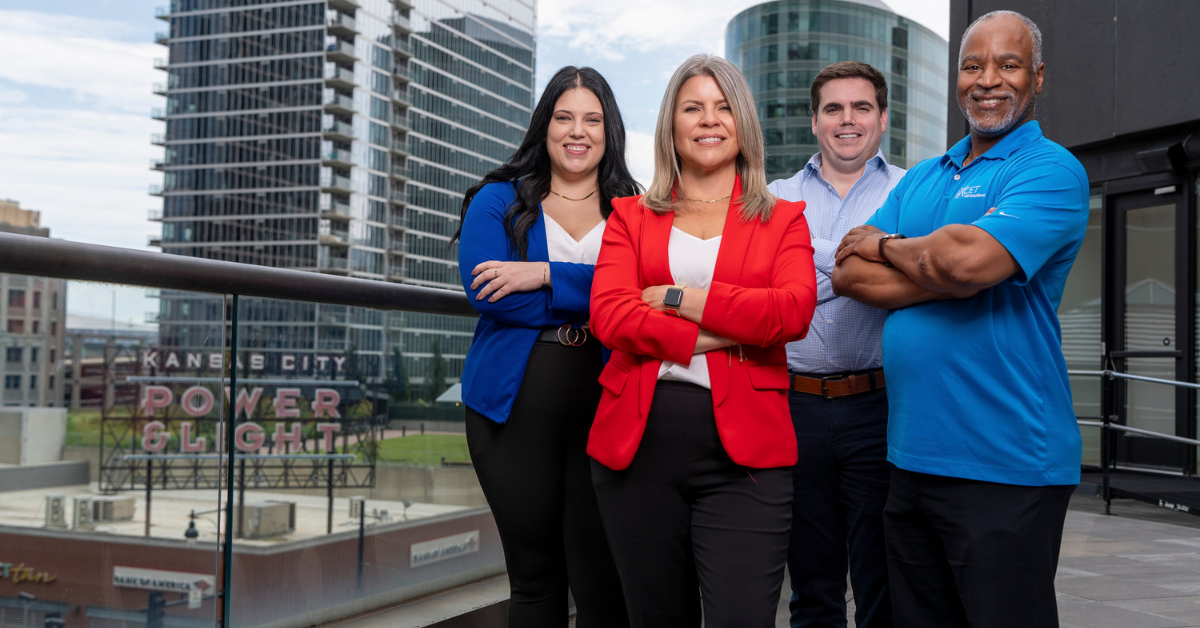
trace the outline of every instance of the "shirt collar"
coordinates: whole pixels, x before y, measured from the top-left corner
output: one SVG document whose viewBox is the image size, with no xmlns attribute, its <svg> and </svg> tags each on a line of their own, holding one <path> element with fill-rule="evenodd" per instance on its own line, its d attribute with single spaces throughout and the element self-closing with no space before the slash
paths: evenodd
<svg viewBox="0 0 1200 628">
<path fill-rule="evenodd" d="M 1039 122 L 1034 119 L 1014 129 L 977 159 L 1008 159 L 1013 153 L 1034 141 L 1043 137 Z M 948 150 L 944 157 L 960 167 L 971 148 L 971 138 L 969 134 Z"/>
</svg>

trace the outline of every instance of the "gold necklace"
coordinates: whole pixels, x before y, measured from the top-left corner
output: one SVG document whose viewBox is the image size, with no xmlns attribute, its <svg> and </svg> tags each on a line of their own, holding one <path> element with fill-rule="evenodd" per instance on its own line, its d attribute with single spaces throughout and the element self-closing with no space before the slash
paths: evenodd
<svg viewBox="0 0 1200 628">
<path fill-rule="evenodd" d="M 551 189 L 550 192 L 555 195 L 566 200 L 572 201 L 576 201 L 576 202 L 585 200 L 589 198 L 597 192 L 598 188 L 582 198 L 573 198 L 560 194 L 556 192 Z"/>
<path fill-rule="evenodd" d="M 691 202 L 704 203 L 714 203 L 731 199 L 731 195 L 727 195 L 727 196 L 715 199 L 710 200 L 692 199 L 677 197 L 677 201 Z"/>
</svg>

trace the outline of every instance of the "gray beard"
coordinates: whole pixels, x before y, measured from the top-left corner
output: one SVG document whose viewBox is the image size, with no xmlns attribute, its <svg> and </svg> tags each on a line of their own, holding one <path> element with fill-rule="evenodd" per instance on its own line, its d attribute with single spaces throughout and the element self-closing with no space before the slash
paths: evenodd
<svg viewBox="0 0 1200 628">
<path fill-rule="evenodd" d="M 1015 107 L 1009 110 L 1005 117 L 993 126 L 985 126 L 983 121 L 975 118 L 971 113 L 965 99 L 959 99 L 958 103 L 962 112 L 967 120 L 973 133 L 986 138 L 1003 136 L 1011 131 L 1025 119 L 1026 115 L 1034 109 L 1036 95 L 1031 92 L 1025 105 L 1019 108 Z"/>
</svg>

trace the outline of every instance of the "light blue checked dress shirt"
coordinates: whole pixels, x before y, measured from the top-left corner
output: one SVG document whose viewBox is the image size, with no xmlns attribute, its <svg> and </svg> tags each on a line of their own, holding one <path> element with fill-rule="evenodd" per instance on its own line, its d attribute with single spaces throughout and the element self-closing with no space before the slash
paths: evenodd
<svg viewBox="0 0 1200 628">
<path fill-rule="evenodd" d="M 864 173 L 844 199 L 820 174 L 822 154 L 816 153 L 799 173 L 788 179 L 776 180 L 769 185 L 770 192 L 783 200 L 806 202 L 805 214 L 813 240 L 817 285 L 817 305 L 808 335 L 802 340 L 786 346 L 789 369 L 799 373 L 825 374 L 881 368 L 882 364 L 881 336 L 887 312 L 833 294 L 831 281 L 836 249 L 842 238 L 849 230 L 866 222 L 885 201 L 892 189 L 906 173 L 904 169 L 888 164 L 881 151 L 866 163 Z"/>
</svg>

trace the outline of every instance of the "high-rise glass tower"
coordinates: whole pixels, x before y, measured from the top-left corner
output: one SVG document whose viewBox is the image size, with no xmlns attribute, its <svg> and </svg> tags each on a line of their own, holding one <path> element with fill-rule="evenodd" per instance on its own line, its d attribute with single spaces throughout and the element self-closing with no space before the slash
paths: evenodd
<svg viewBox="0 0 1200 628">
<path fill-rule="evenodd" d="M 725 56 L 743 71 L 754 93 L 767 146 L 768 180 L 792 176 L 820 149 L 811 131 L 810 86 L 817 73 L 832 62 L 852 60 L 867 62 L 882 72 L 889 83 L 889 128 L 880 147 L 892 164 L 909 168 L 924 159 L 940 155 L 946 150 L 947 42 L 928 29 L 896 14 L 882 0 L 780 0 L 751 7 L 735 16 L 726 27 Z"/>
<path fill-rule="evenodd" d="M 154 117 L 166 120 L 166 134 L 153 139 L 165 148 L 164 159 L 152 166 L 164 172 L 162 211 L 151 215 L 163 223 L 160 246 L 169 253 L 461 290 L 452 235 L 457 229 L 464 190 L 514 152 L 528 124 L 533 103 L 536 14 L 532 0 L 334 0 L 311 2 L 252 0 L 174 0 L 157 15 L 171 24 L 156 40 L 170 48 L 169 58 L 158 62 L 168 80 L 155 88 L 168 102 Z M 386 354 L 399 347 L 416 387 L 428 376 L 435 351 L 442 354 L 450 381 L 459 375 L 474 324 L 471 320 L 415 314 L 392 314 L 298 303 L 295 309 L 263 307 L 254 314 L 266 337 L 288 338 L 265 350 L 325 352 L 356 350 L 365 376 L 382 378 Z M 219 325 L 220 316 L 189 305 L 189 297 L 163 294 L 159 317 L 162 341 L 187 345 L 189 336 L 205 336 L 196 326 Z"/>
</svg>

